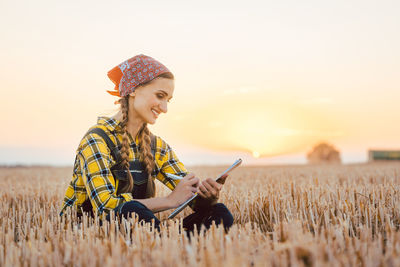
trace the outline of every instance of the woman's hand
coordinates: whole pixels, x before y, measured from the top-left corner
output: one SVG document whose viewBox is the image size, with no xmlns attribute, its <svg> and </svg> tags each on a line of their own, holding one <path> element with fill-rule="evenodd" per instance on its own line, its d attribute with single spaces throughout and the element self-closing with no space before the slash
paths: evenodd
<svg viewBox="0 0 400 267">
<path fill-rule="evenodd" d="M 224 175 L 224 176 L 220 178 L 217 183 L 214 179 L 209 178 L 203 181 L 199 187 L 198 193 L 200 197 L 201 197 L 205 200 L 211 205 L 216 204 L 218 200 L 220 191 L 222 188 L 222 184 L 224 184 L 226 179 L 227 175 Z"/>
<path fill-rule="evenodd" d="M 177 207 L 181 204 L 183 203 L 191 197 L 198 191 L 197 189 L 200 181 L 193 173 L 189 173 L 181 180 L 180 181 L 176 187 L 170 194 L 167 198 L 168 198 L 171 203 L 172 208 L 176 208 Z"/>
</svg>

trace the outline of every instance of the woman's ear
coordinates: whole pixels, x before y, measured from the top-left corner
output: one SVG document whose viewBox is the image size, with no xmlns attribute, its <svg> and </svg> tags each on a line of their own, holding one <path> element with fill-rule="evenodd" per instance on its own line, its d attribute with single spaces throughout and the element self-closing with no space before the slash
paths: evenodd
<svg viewBox="0 0 400 267">
<path fill-rule="evenodd" d="M 136 93 L 135 95 L 135 92 L 133 92 L 129 94 L 129 96 L 134 97 L 135 97 Z"/>
</svg>

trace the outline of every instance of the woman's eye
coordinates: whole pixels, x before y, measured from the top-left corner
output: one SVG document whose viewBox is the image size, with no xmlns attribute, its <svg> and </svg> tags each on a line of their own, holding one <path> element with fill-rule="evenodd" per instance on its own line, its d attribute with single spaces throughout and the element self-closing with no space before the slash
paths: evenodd
<svg viewBox="0 0 400 267">
<path fill-rule="evenodd" d="M 157 98 L 161 100 L 165 98 L 166 100 L 166 96 L 162 94 L 156 94 Z M 169 104 L 170 100 L 170 99 L 168 99 L 167 101 Z"/>
</svg>

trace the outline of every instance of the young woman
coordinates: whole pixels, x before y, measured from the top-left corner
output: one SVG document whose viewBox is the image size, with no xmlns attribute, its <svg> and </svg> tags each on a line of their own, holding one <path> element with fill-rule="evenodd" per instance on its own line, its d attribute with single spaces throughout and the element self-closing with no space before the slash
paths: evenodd
<svg viewBox="0 0 400 267">
<path fill-rule="evenodd" d="M 77 150 L 72 179 L 66 191 L 60 215 L 69 207 L 76 208 L 79 217 L 85 212 L 93 216 L 100 215 L 102 219 L 110 220 L 110 211 L 114 210 L 119 217 L 137 215 L 140 221 L 147 222 L 154 221 L 154 225 L 158 230 L 160 222 L 153 213 L 176 208 L 197 192 L 200 196 L 191 206 L 195 212 L 183 219 L 183 227 L 191 232 L 196 224 L 199 229 L 202 223 L 207 229 L 212 223 L 221 224 L 227 229 L 233 224 L 233 217 L 224 204 L 217 202 L 222 185 L 209 178 L 201 182 L 193 173 L 188 173 L 184 166 L 167 143 L 159 137 L 153 136 L 147 127 L 147 123 L 154 124 L 159 115 L 167 112 L 168 103 L 173 96 L 174 88 L 174 76 L 163 64 L 148 56 L 141 54 L 121 63 L 108 72 L 108 76 L 115 85 L 115 90 L 107 92 L 119 97 L 120 111 L 112 117 L 99 117 L 96 125 L 90 128 L 81 141 Z M 166 197 L 156 197 L 155 180 L 156 178 L 173 191 Z M 165 173 L 169 173 L 184 177 L 182 180 L 170 180 Z"/>
</svg>

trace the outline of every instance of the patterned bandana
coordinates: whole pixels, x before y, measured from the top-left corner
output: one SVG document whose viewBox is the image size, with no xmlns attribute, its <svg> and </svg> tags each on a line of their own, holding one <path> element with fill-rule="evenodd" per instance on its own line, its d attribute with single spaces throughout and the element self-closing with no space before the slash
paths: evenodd
<svg viewBox="0 0 400 267">
<path fill-rule="evenodd" d="M 107 74 L 110 79 L 115 85 L 114 91 L 106 91 L 115 96 L 124 97 L 128 95 L 133 92 L 138 85 L 145 83 L 154 79 L 163 73 L 170 72 L 165 66 L 156 60 L 146 55 L 140 54 L 129 59 L 123 62 L 109 71 Z"/>
</svg>

